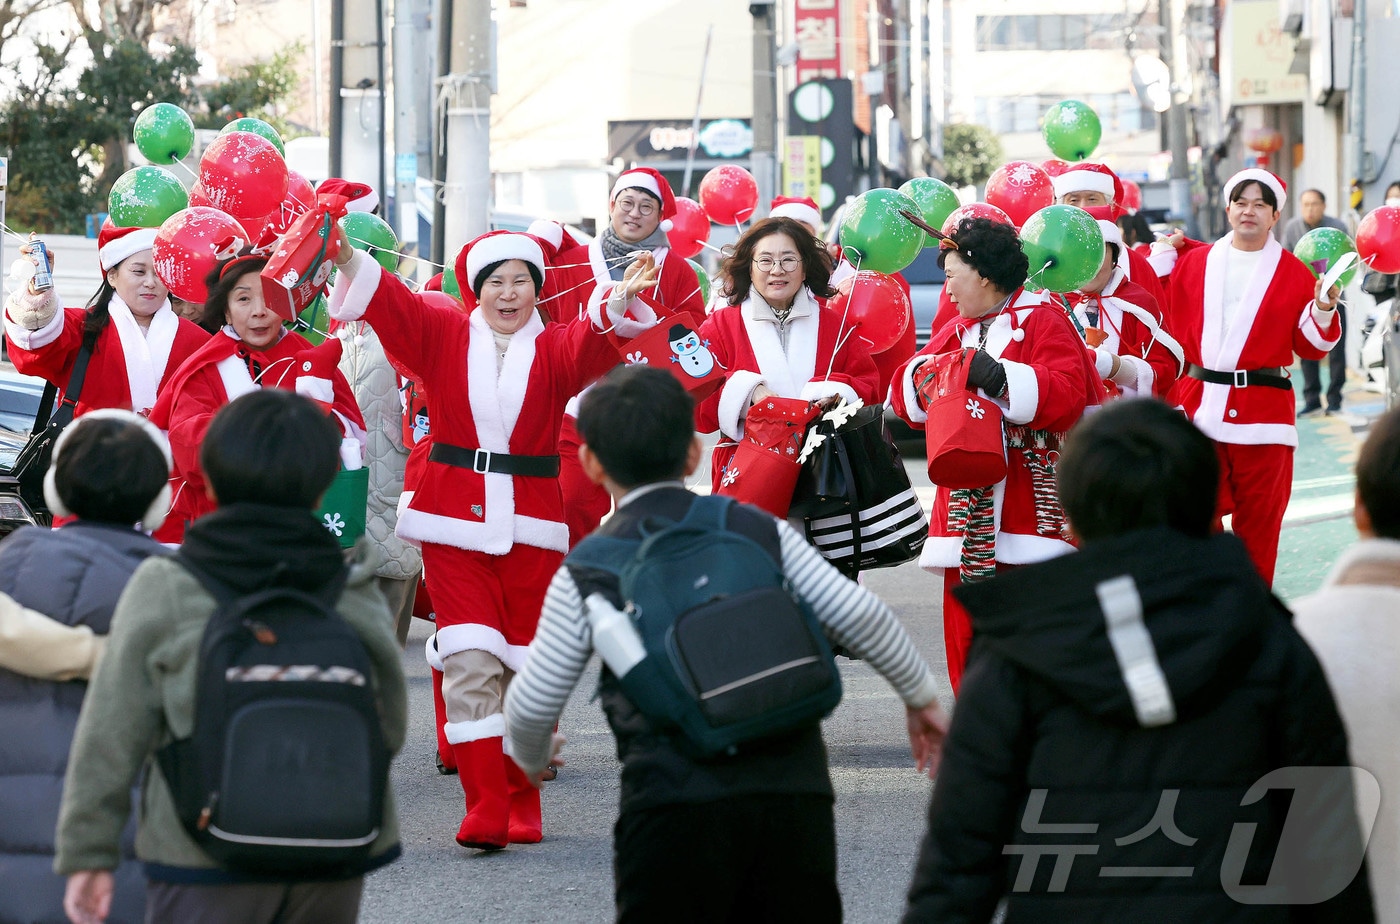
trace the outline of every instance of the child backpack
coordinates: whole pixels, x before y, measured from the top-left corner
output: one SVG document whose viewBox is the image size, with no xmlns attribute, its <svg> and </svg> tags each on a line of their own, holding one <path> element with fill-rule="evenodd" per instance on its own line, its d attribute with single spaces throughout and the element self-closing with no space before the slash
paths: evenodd
<svg viewBox="0 0 1400 924">
<path fill-rule="evenodd" d="M 158 765 L 170 789 L 182 824 L 202 849 L 222 866 L 237 871 L 299 877 L 328 877 L 354 873 L 379 835 L 391 754 L 385 742 L 372 685 L 371 660 L 358 634 L 334 609 L 348 577 L 346 569 L 317 594 L 277 587 L 241 594 L 212 578 L 177 553 L 175 557 L 215 598 L 218 604 L 204 631 L 199 653 L 194 728 L 189 738 L 172 741 L 157 752 Z"/>
<path fill-rule="evenodd" d="M 726 526 L 734 501 L 727 497 L 696 497 L 687 515 L 679 522 L 643 522 L 640 538 L 628 539 L 604 535 L 589 536 L 568 555 L 567 565 L 616 575 L 625 614 L 638 634 L 645 654 L 617 680 L 624 694 L 641 712 L 663 729 L 678 730 L 687 750 L 701 757 L 736 754 L 743 744 L 814 726 L 840 703 L 841 685 L 831 646 L 807 604 L 796 596 L 774 556 L 758 542 Z"/>
</svg>

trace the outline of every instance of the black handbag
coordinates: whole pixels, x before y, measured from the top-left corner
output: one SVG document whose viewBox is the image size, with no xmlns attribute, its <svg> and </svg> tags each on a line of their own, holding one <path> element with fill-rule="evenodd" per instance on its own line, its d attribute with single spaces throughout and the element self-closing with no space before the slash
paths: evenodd
<svg viewBox="0 0 1400 924">
<path fill-rule="evenodd" d="M 1390 297 L 1394 295 L 1400 275 L 1379 273 L 1374 271 L 1368 271 L 1364 277 L 1361 287 L 1362 291 L 1369 295 Z"/>
<path fill-rule="evenodd" d="M 44 477 L 51 463 L 53 447 L 59 435 L 73 419 L 76 404 L 80 398 L 92 349 L 83 344 L 76 356 L 68 385 L 60 402 L 54 407 L 58 388 L 51 382 L 46 384 L 29 440 L 16 458 L 10 474 L 18 481 L 20 496 L 45 525 L 52 521 L 43 490 Z"/>
<path fill-rule="evenodd" d="M 862 407 L 838 428 L 823 416 L 814 426 L 816 432 L 826 437 L 803 463 L 789 515 L 803 517 L 807 540 L 839 570 L 851 577 L 864 570 L 896 566 L 918 558 L 928 533 L 928 521 L 883 418 L 883 407 L 876 405 Z"/>
</svg>

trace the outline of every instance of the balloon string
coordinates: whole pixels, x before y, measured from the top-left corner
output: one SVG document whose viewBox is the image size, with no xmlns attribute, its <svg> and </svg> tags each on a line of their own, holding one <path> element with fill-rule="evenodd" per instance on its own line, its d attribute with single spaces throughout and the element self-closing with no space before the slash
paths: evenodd
<svg viewBox="0 0 1400 924">
<path fill-rule="evenodd" d="M 170 164 L 179 167 L 183 170 L 193 179 L 198 182 L 200 178 L 198 174 L 180 160 L 176 158 L 172 158 Z"/>
<path fill-rule="evenodd" d="M 1041 268 L 1027 278 L 1027 282 L 1038 279 L 1045 271 L 1053 266 L 1055 260 L 1051 259 L 1046 262 Z M 1035 283 L 1039 286 L 1039 281 Z"/>
<path fill-rule="evenodd" d="M 352 244 L 359 243 L 371 248 L 376 251 L 388 253 L 406 259 L 415 260 L 429 266 L 444 270 L 446 265 L 436 263 L 418 255 L 402 252 L 377 245 L 372 242 L 346 234 Z"/>
<path fill-rule="evenodd" d="M 853 265 L 857 273 L 852 279 L 852 286 L 849 294 L 845 301 L 842 318 L 838 328 L 838 339 L 831 355 L 826 376 L 829 381 L 834 367 L 834 362 L 838 352 L 855 329 L 855 325 L 842 337 L 851 304 L 855 299 L 857 287 L 860 279 L 859 272 L 859 266 L 863 256 L 860 251 L 856 251 L 856 261 Z"/>
</svg>

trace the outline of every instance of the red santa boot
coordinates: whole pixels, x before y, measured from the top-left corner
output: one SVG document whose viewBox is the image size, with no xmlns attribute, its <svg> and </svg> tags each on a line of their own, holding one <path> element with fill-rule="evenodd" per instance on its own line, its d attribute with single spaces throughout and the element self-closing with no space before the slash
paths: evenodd
<svg viewBox="0 0 1400 924">
<path fill-rule="evenodd" d="M 502 738 L 498 735 L 452 745 L 466 801 L 466 814 L 456 836 L 457 842 L 463 847 L 487 850 L 503 849 L 508 844 L 509 813 L 509 798 L 505 767 L 507 760 L 503 753 Z"/>
<path fill-rule="evenodd" d="M 432 667 L 434 708 L 435 712 L 437 745 L 436 762 L 440 775 L 452 775 L 458 772 L 456 757 L 451 744 L 447 740 L 445 730 L 447 719 L 445 702 L 442 694 L 443 672 Z"/>
<path fill-rule="evenodd" d="M 534 844 L 542 841 L 542 821 L 540 792 L 531 782 L 514 760 L 507 756 L 505 760 L 507 783 L 509 791 L 509 823 L 508 836 L 511 844 Z"/>
</svg>

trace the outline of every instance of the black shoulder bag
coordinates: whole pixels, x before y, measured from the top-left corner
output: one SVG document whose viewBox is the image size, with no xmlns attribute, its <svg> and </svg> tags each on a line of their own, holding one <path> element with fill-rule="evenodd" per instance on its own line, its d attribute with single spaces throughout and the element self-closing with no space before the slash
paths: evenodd
<svg viewBox="0 0 1400 924">
<path fill-rule="evenodd" d="M 53 382 L 46 383 L 29 441 L 16 457 L 11 474 L 18 482 L 21 497 L 34 513 L 46 521 L 50 518 L 43 490 L 44 477 L 51 463 L 53 447 L 59 435 L 73 419 L 75 407 L 81 395 L 92 350 L 84 343 L 76 356 L 68 384 L 61 401 L 54 407 L 57 389 Z"/>
</svg>

